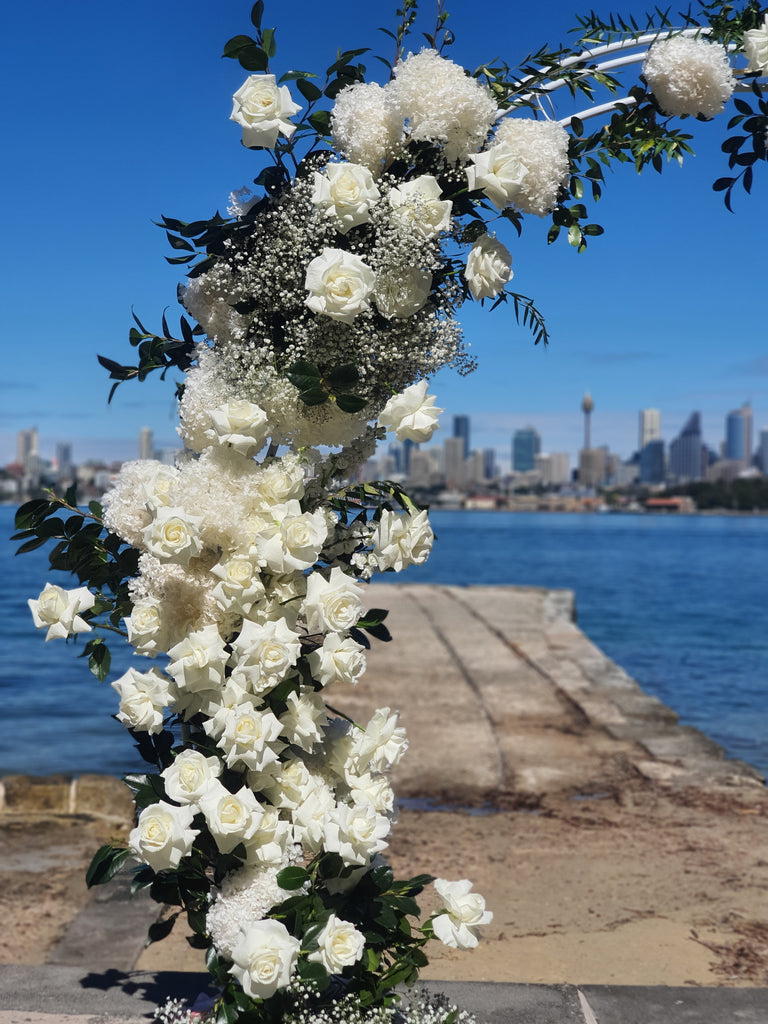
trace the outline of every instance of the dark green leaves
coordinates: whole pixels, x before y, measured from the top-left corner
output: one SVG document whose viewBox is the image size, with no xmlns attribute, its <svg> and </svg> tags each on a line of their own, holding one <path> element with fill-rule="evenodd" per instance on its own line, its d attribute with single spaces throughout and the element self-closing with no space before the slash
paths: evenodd
<svg viewBox="0 0 768 1024">
<path fill-rule="evenodd" d="M 367 399 L 349 392 L 348 389 L 354 386 L 360 379 L 356 366 L 351 363 L 341 365 L 322 373 L 318 367 L 306 361 L 297 361 L 285 370 L 285 376 L 299 391 L 299 398 L 308 406 L 324 404 L 327 400 L 333 400 L 342 411 L 352 413 L 362 410 L 367 404 Z"/>
<path fill-rule="evenodd" d="M 299 889 L 310 880 L 310 874 L 304 869 L 297 866 L 289 866 L 281 870 L 277 875 L 276 880 L 278 885 L 282 888 L 289 891 Z"/>
<path fill-rule="evenodd" d="M 129 339 L 132 346 L 138 348 L 138 361 L 136 365 L 124 365 L 101 355 L 97 356 L 99 362 L 109 373 L 109 377 L 116 382 L 110 390 L 108 400 L 110 402 L 119 383 L 133 378 L 143 381 L 152 371 L 161 370 L 161 379 L 164 379 L 168 370 L 173 367 L 185 372 L 194 362 L 196 339 L 202 335 L 202 330 L 198 327 L 193 328 L 184 316 L 180 316 L 181 339 L 171 336 L 165 317 L 163 315 L 163 335 L 157 335 L 147 331 L 134 314 L 134 319 L 140 329 L 130 328 Z"/>
<path fill-rule="evenodd" d="M 120 869 L 130 854 L 130 849 L 109 845 L 104 845 L 95 854 L 86 873 L 86 884 L 88 888 L 108 882 Z"/>
</svg>

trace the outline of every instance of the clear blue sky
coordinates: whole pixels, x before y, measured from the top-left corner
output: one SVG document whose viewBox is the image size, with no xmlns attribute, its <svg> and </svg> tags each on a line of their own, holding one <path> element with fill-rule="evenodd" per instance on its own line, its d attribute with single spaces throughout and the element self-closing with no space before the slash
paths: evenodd
<svg viewBox="0 0 768 1024">
<path fill-rule="evenodd" d="M 123 384 L 109 408 L 107 375 L 96 362 L 96 352 L 127 363 L 131 305 L 147 325 L 158 328 L 164 307 L 175 318 L 178 269 L 165 264 L 165 236 L 151 221 L 163 213 L 190 220 L 225 209 L 229 192 L 249 183 L 258 171 L 258 156 L 240 147 L 238 127 L 228 120 L 232 95 L 246 75 L 236 63 L 219 57 L 225 40 L 249 29 L 249 0 L 137 0 L 129 5 L 85 0 L 5 5 L 0 30 L 3 117 L 2 320 L 3 371 L 0 375 L 0 464 L 14 458 L 16 430 L 37 425 L 43 454 L 52 454 L 57 440 L 72 441 L 77 462 L 92 456 L 136 457 L 138 431 L 152 426 L 158 444 L 174 444 L 175 414 L 171 384 Z M 553 341 L 545 352 L 507 312 L 464 308 L 466 333 L 480 361 L 480 370 L 467 380 L 443 371 L 434 385 L 449 433 L 452 413 L 471 414 L 474 444 L 508 452 L 511 431 L 530 422 L 540 429 L 545 450 L 577 450 L 581 435 L 579 405 L 585 389 L 594 395 L 593 444 L 608 443 L 625 456 L 635 448 L 638 409 L 660 407 L 664 437 L 671 438 L 694 408 L 702 411 L 707 443 L 720 443 L 725 413 L 748 399 L 754 405 L 756 429 L 768 425 L 768 357 L 764 297 L 768 167 L 759 166 L 754 197 L 737 196 L 735 216 L 727 213 L 710 183 L 726 169 L 719 147 L 726 125 L 691 123 L 698 155 L 683 168 L 638 177 L 630 167 L 618 167 L 593 214 L 608 230 L 580 257 L 563 242 L 546 246 L 547 222 L 528 218 L 522 240 L 504 238 L 513 253 L 516 289 L 534 297 L 547 318 Z M 371 46 L 385 54 L 392 43 L 375 28 L 392 25 L 395 2 L 338 0 L 333 4 L 267 2 L 266 25 L 277 25 L 278 54 L 273 69 L 324 69 L 339 47 Z M 472 68 L 500 54 L 513 65 L 540 44 L 565 41 L 581 7 L 559 0 L 537 6 L 503 1 L 488 5 L 452 0 L 450 22 L 458 39 L 451 56 Z M 639 14 L 647 5 L 629 0 L 596 9 Z M 368 65 L 377 77 L 385 68 L 372 59 Z"/>
</svg>

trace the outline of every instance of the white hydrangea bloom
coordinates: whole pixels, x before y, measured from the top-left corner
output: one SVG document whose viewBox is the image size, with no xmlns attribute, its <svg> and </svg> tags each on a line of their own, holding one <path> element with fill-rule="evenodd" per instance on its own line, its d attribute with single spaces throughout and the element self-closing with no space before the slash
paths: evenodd
<svg viewBox="0 0 768 1024">
<path fill-rule="evenodd" d="M 331 115 L 331 133 L 334 147 L 346 156 L 349 161 L 364 165 L 377 176 L 392 161 L 403 140 L 403 120 L 392 104 L 388 91 L 375 83 L 354 83 L 341 91 L 337 97 Z"/>
<path fill-rule="evenodd" d="M 493 124 L 498 109 L 489 89 L 477 80 L 466 75 L 462 67 L 443 57 L 437 51 L 425 49 L 416 54 L 411 54 L 395 66 L 395 78 L 385 88 L 394 107 L 407 123 L 407 132 L 413 140 L 438 142 L 443 146 L 446 162 L 464 161 L 482 146 Z"/>
<path fill-rule="evenodd" d="M 190 279 L 180 292 L 180 300 L 187 311 L 201 326 L 209 338 L 219 343 L 230 341 L 242 341 L 245 336 L 248 322 L 246 317 L 236 312 L 232 305 L 245 297 L 237 293 L 235 283 L 231 273 L 226 265 L 219 263 L 205 273 Z"/>
<path fill-rule="evenodd" d="M 153 460 L 140 460 L 124 463 L 112 487 L 105 495 L 103 500 L 105 525 L 109 531 L 116 534 L 134 547 L 142 545 L 142 530 L 151 523 L 154 510 L 173 504 L 173 492 L 180 473 L 174 468 Z"/>
<path fill-rule="evenodd" d="M 95 596 L 85 587 L 73 589 L 68 591 L 56 585 L 48 583 L 36 599 L 29 599 L 28 603 L 36 628 L 47 628 L 46 641 L 55 638 L 65 638 L 74 634 L 92 631 L 92 627 L 78 614 L 89 609 L 95 604 Z"/>
<path fill-rule="evenodd" d="M 283 864 L 275 866 L 265 866 L 245 867 L 224 877 L 220 891 L 216 895 L 206 917 L 206 927 L 218 952 L 228 959 L 232 959 L 232 952 L 238 942 L 243 939 L 252 925 L 265 918 L 269 911 L 294 893 L 283 889 L 277 884 L 276 877 Z"/>
<path fill-rule="evenodd" d="M 567 184 L 569 169 L 568 153 L 569 135 L 562 126 L 552 121 L 537 121 L 525 118 L 507 118 L 497 130 L 494 143 L 490 148 L 473 156 L 466 172 L 470 190 L 482 190 L 499 210 L 511 205 L 525 213 L 544 216 L 555 207 L 560 190 Z"/>
<path fill-rule="evenodd" d="M 314 191 L 312 195 L 312 202 L 320 214 L 333 221 L 340 233 L 345 234 L 354 227 L 366 223 L 370 220 L 370 208 L 379 200 L 380 193 L 368 168 L 362 165 L 351 163 L 328 163 L 322 171 L 314 173 Z"/>
<path fill-rule="evenodd" d="M 735 80 L 725 48 L 720 44 L 694 38 L 678 36 L 658 41 L 651 46 L 643 64 L 643 74 L 653 95 L 664 112 L 670 116 L 701 115 L 711 118 L 722 112 L 735 87 Z"/>
<path fill-rule="evenodd" d="M 233 110 L 229 118 L 242 126 L 242 141 L 246 147 L 274 147 L 279 133 L 290 139 L 296 127 L 288 120 L 300 111 L 301 107 L 293 101 L 287 86 L 278 86 L 274 74 L 255 74 L 249 76 L 233 97 Z"/>
<path fill-rule="evenodd" d="M 471 882 L 466 879 L 454 882 L 443 879 L 436 879 L 434 885 L 443 902 L 445 909 L 432 918 L 432 924 L 435 935 L 446 945 L 463 950 L 476 947 L 478 943 L 477 928 L 492 921 L 493 913 L 485 910 L 485 902 L 482 896 L 471 892 Z"/>
</svg>

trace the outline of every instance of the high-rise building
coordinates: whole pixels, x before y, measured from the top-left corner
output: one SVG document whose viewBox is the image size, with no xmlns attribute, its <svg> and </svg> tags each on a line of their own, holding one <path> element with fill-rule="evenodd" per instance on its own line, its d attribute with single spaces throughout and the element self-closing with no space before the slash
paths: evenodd
<svg viewBox="0 0 768 1024">
<path fill-rule="evenodd" d="M 590 394 L 587 392 L 582 399 L 581 408 L 584 415 L 584 442 L 583 447 L 585 451 L 591 449 L 591 414 L 594 408 L 594 402 Z"/>
<path fill-rule="evenodd" d="M 759 434 L 758 453 L 763 475 L 768 476 L 768 428 L 762 428 Z"/>
<path fill-rule="evenodd" d="M 26 472 L 36 472 L 39 467 L 39 437 L 37 428 L 33 427 L 26 430 L 22 430 L 17 433 L 17 462 L 23 466 Z"/>
<path fill-rule="evenodd" d="M 745 403 L 740 409 L 729 412 L 726 418 L 725 459 L 740 463 L 742 468 L 747 468 L 751 465 L 752 449 L 752 411 L 750 403 Z"/>
<path fill-rule="evenodd" d="M 466 415 L 457 415 L 453 417 L 453 437 L 462 439 L 464 443 L 463 454 L 465 460 L 470 453 L 471 449 L 470 444 L 470 418 Z"/>
<path fill-rule="evenodd" d="M 543 453 L 536 456 L 535 461 L 535 471 L 540 474 L 541 483 L 546 486 L 558 486 L 568 482 L 570 457 L 568 453 L 559 453 Z"/>
<path fill-rule="evenodd" d="M 652 439 L 642 446 L 639 455 L 639 479 L 640 483 L 658 484 L 663 482 L 665 478 L 665 446 L 662 439 Z"/>
<path fill-rule="evenodd" d="M 445 439 L 443 446 L 444 456 L 444 474 L 446 487 L 450 490 L 462 485 L 464 477 L 464 464 L 465 460 L 463 455 L 464 441 L 462 437 L 451 437 Z"/>
<path fill-rule="evenodd" d="M 541 438 L 537 430 L 530 426 L 515 431 L 512 441 L 512 468 L 514 472 L 529 472 L 535 468 L 535 457 L 541 452 Z"/>
<path fill-rule="evenodd" d="M 669 456 L 669 473 L 672 478 L 678 481 L 700 480 L 705 476 L 704 461 L 706 457 L 706 450 L 702 442 L 700 413 L 696 411 L 692 413 L 678 436 L 670 443 Z"/>
<path fill-rule="evenodd" d="M 583 487 L 595 487 L 604 483 L 608 472 L 608 459 L 609 453 L 606 446 L 596 448 L 583 448 L 579 453 L 579 484 Z"/>
<path fill-rule="evenodd" d="M 639 427 L 638 450 L 642 451 L 649 442 L 657 440 L 661 437 L 660 420 L 660 411 L 657 409 L 642 409 L 639 415 Z"/>
<path fill-rule="evenodd" d="M 484 470 L 485 480 L 493 480 L 496 476 L 496 458 L 495 449 L 490 448 L 483 449 Z"/>
<path fill-rule="evenodd" d="M 147 427 L 143 427 L 140 432 L 139 439 L 139 460 L 149 460 L 153 459 L 154 453 L 154 447 L 153 432 L 151 428 Z"/>
</svg>

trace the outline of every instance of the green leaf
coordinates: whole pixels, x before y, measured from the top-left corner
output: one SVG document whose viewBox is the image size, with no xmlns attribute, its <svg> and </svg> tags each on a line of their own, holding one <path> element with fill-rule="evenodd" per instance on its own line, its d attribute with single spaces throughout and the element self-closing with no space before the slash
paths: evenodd
<svg viewBox="0 0 768 1024">
<path fill-rule="evenodd" d="M 108 844 L 101 847 L 93 857 L 86 873 L 86 884 L 88 888 L 108 882 L 120 869 L 130 854 L 130 849 L 117 847 Z"/>
<path fill-rule="evenodd" d="M 325 376 L 325 378 L 330 387 L 335 390 L 344 388 L 359 382 L 359 374 L 357 367 L 354 363 L 346 363 L 328 372 Z"/>
<path fill-rule="evenodd" d="M 257 31 L 261 29 L 261 22 L 264 11 L 264 0 L 259 0 L 253 5 L 250 16 L 250 19 Z"/>
<path fill-rule="evenodd" d="M 145 946 L 148 946 L 167 937 L 174 927 L 178 914 L 177 912 L 167 919 L 153 923 L 148 930 Z"/>
<path fill-rule="evenodd" d="M 303 390 L 299 392 L 299 397 L 306 405 L 311 406 L 322 404 L 329 400 L 329 393 L 321 386 L 319 385 L 314 387 Z"/>
<path fill-rule="evenodd" d="M 255 44 L 242 49 L 238 52 L 237 57 L 240 64 L 245 70 L 253 72 L 263 72 L 267 70 L 269 61 L 268 56 L 263 49 Z"/>
<path fill-rule="evenodd" d="M 244 35 L 237 35 L 229 40 L 225 45 L 222 56 L 226 58 L 238 59 L 241 52 L 246 49 L 257 46 L 255 42 L 251 37 Z"/>
<path fill-rule="evenodd" d="M 95 675 L 100 682 L 104 682 L 109 673 L 111 664 L 111 655 L 109 649 L 102 640 L 94 641 L 94 646 L 89 656 L 88 662 L 90 671 Z"/>
<path fill-rule="evenodd" d="M 299 78 L 296 83 L 299 91 L 308 102 L 315 102 L 322 97 L 322 91 L 313 83 L 304 78 Z"/>
<path fill-rule="evenodd" d="M 285 371 L 285 375 L 289 381 L 301 390 L 309 389 L 320 385 L 321 377 L 319 369 L 312 364 L 306 361 L 298 361 L 289 366 Z"/>
<path fill-rule="evenodd" d="M 341 394 L 336 396 L 336 403 L 339 409 L 348 413 L 356 413 L 366 407 L 368 400 L 359 396 L 347 394 Z"/>
<path fill-rule="evenodd" d="M 289 866 L 281 870 L 277 875 L 276 880 L 278 885 L 282 888 L 290 891 L 301 888 L 304 884 L 310 880 L 310 874 L 304 869 L 297 866 Z"/>
<path fill-rule="evenodd" d="M 320 110 L 311 113 L 307 119 L 316 132 L 321 135 L 327 135 L 329 131 L 330 121 L 330 112 L 326 110 Z"/>
<path fill-rule="evenodd" d="M 274 57 L 276 53 L 275 33 L 275 29 L 269 28 L 263 30 L 262 37 L 262 47 L 268 58 Z"/>
</svg>

